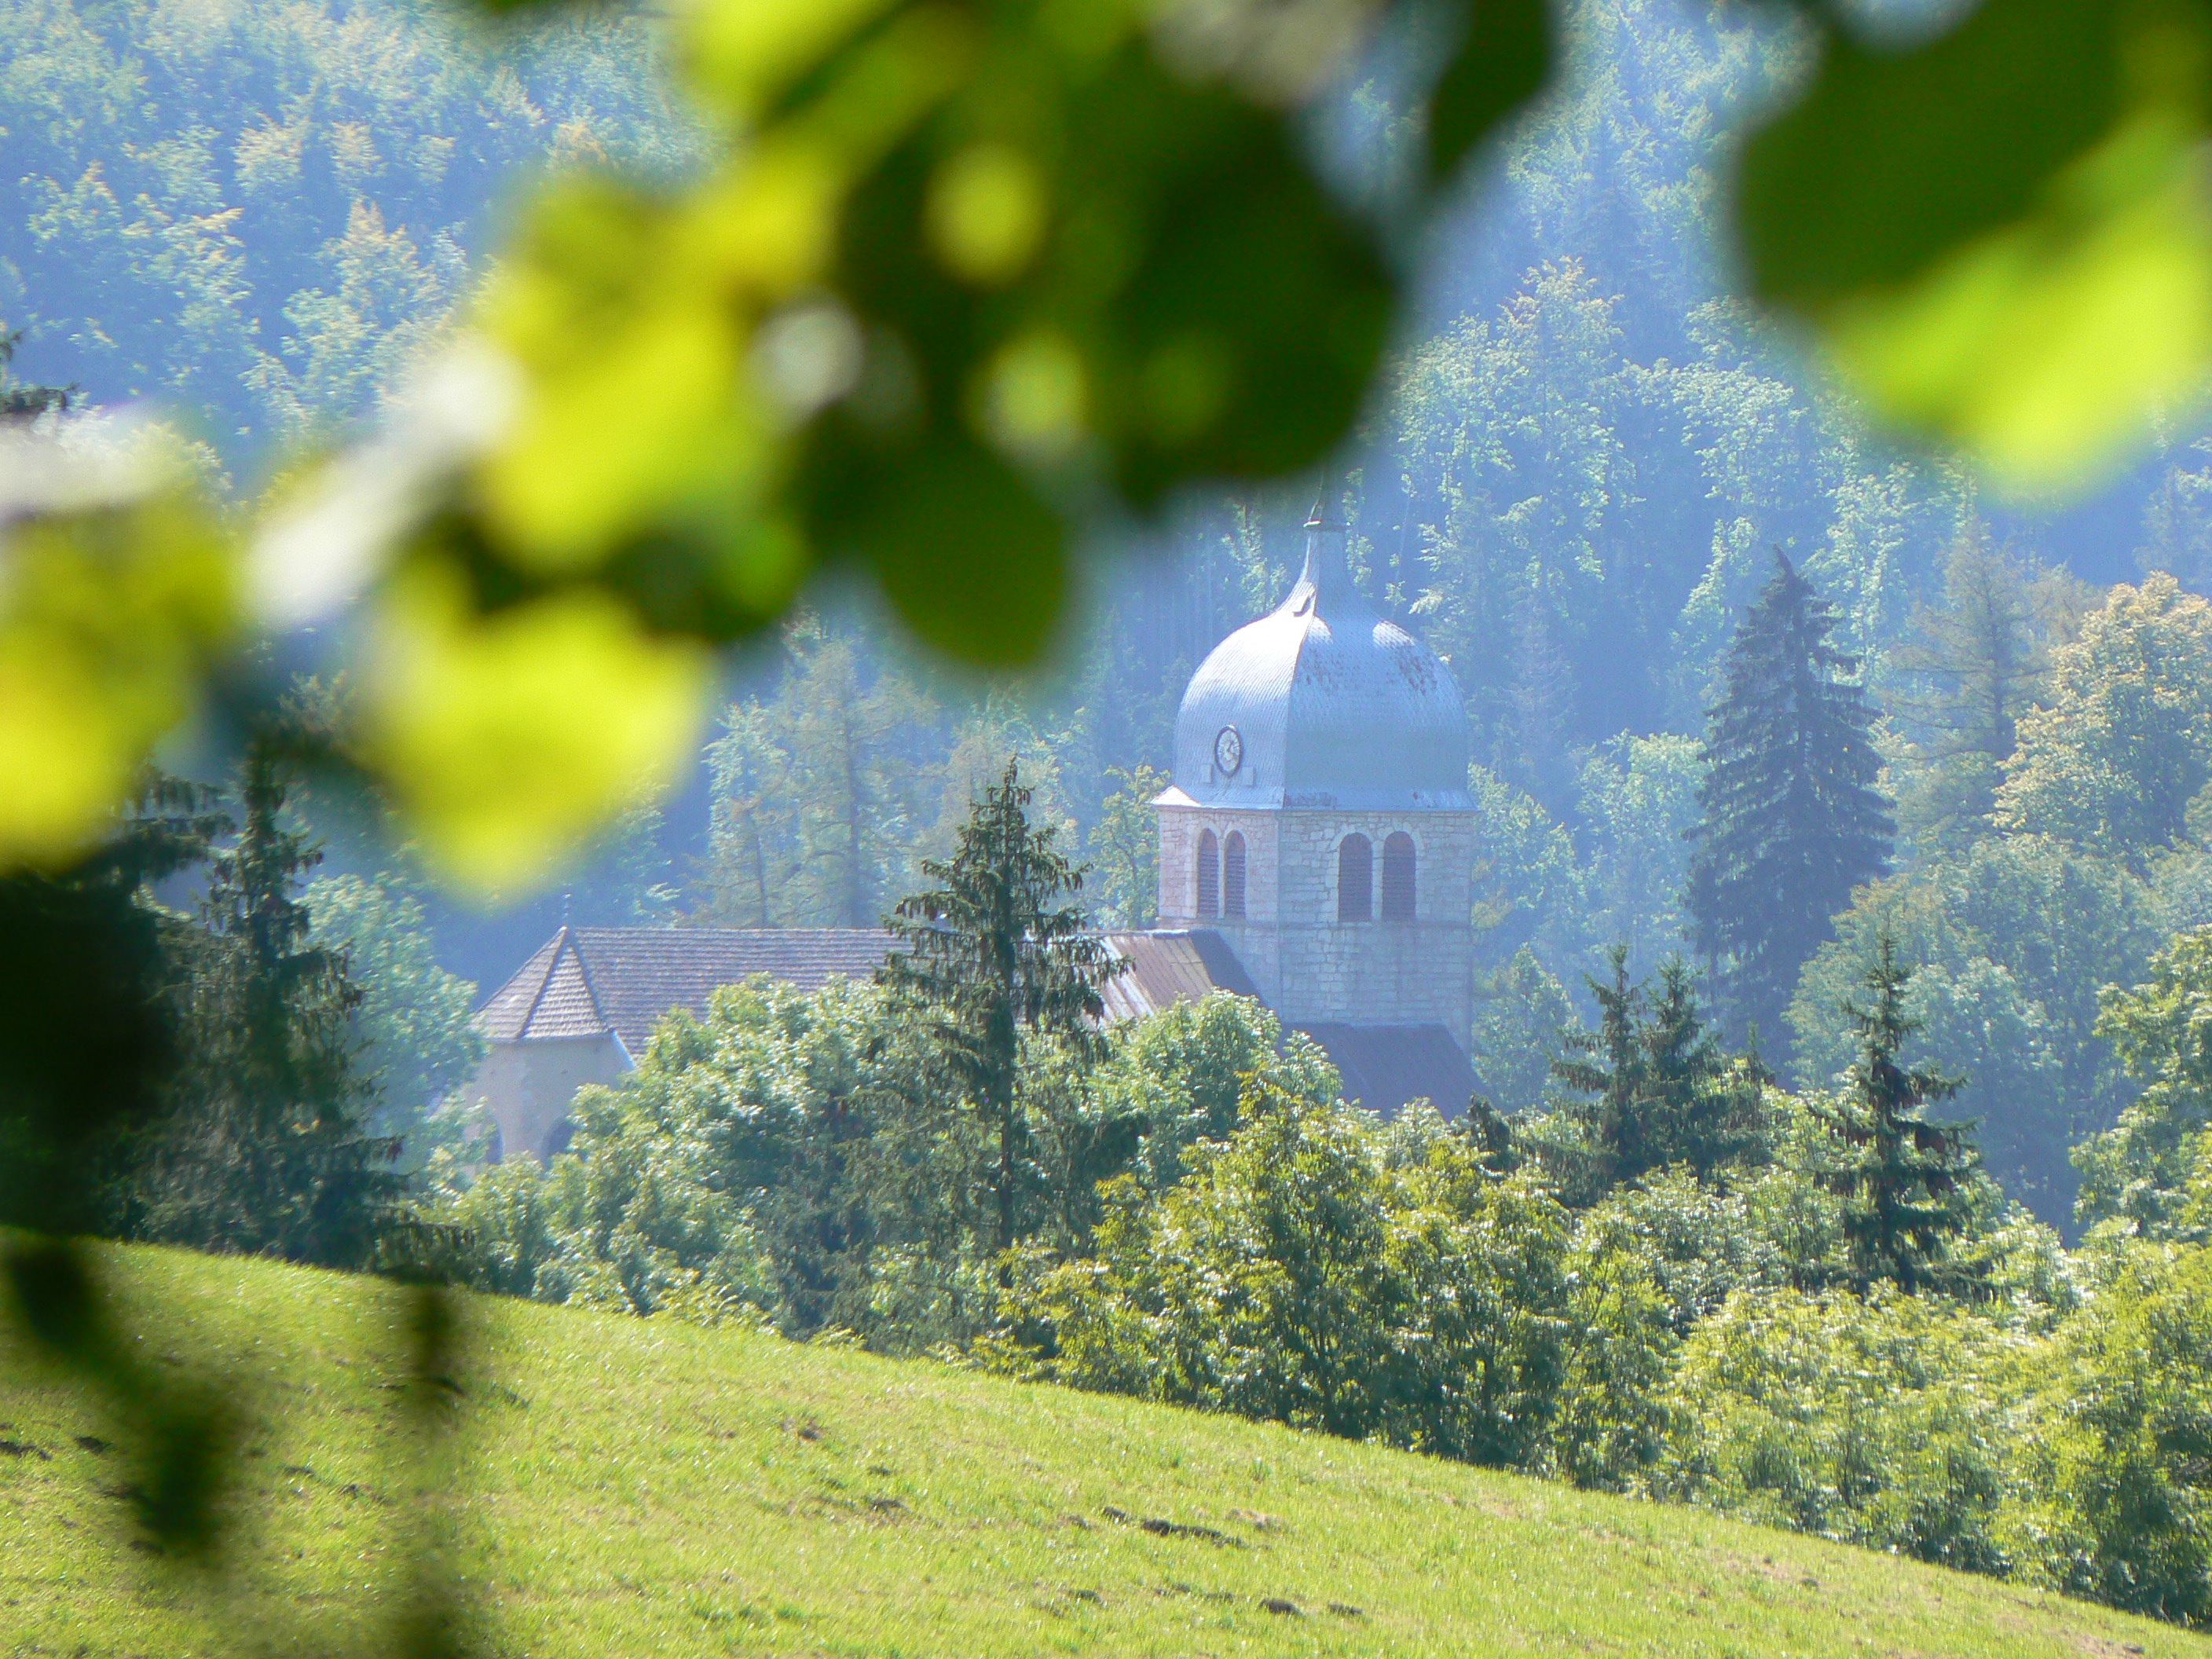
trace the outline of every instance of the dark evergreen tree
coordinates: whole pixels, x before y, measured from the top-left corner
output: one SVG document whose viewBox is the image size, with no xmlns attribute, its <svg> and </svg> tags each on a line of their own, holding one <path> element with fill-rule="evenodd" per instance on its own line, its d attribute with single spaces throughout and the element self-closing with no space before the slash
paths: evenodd
<svg viewBox="0 0 2212 1659">
<path fill-rule="evenodd" d="M 1616 945 L 1608 952 L 1611 981 L 1585 976 L 1600 1012 L 1596 1030 L 1572 1029 L 1562 1034 L 1563 1055 L 1552 1063 L 1553 1076 L 1577 1097 L 1565 1106 L 1565 1114 L 1580 1129 L 1578 1139 L 1563 1158 L 1558 1146 L 1551 1147 L 1549 1160 L 1575 1200 L 1590 1201 L 1620 1182 L 1648 1167 L 1639 1107 L 1644 1091 L 1644 1066 L 1638 1026 L 1644 1000 L 1641 988 L 1630 985 L 1626 945 Z"/>
<path fill-rule="evenodd" d="M 1906 1070 L 1899 1062 L 1904 1044 L 1920 1027 L 1904 1012 L 1904 992 L 1912 972 L 1898 960 L 1893 939 L 1885 932 L 1861 981 L 1871 998 L 1846 1007 L 1860 1036 L 1861 1052 L 1841 1096 L 1813 1108 L 1845 1154 L 1840 1166 L 1827 1172 L 1826 1182 L 1845 1200 L 1844 1220 L 1855 1285 L 1863 1291 L 1878 1279 L 1890 1279 L 1911 1294 L 1926 1287 L 1957 1288 L 1963 1280 L 1962 1270 L 1947 1261 L 1948 1245 L 1964 1231 L 1971 1218 L 1966 1182 L 1979 1164 L 1967 1126 L 1930 1121 L 1925 1109 L 1957 1094 L 1965 1079 L 1931 1070 Z"/>
<path fill-rule="evenodd" d="M 1629 984 L 1625 945 L 1610 951 L 1611 979 L 1588 981 L 1601 1012 L 1597 1030 L 1569 1032 L 1563 1040 L 1569 1055 L 1553 1063 L 1553 1075 L 1580 1097 L 1564 1108 L 1581 1130 L 1571 1155 L 1553 1154 L 1573 1197 L 1589 1200 L 1613 1187 L 1674 1164 L 1687 1164 L 1704 1180 L 1726 1164 L 1755 1158 L 1764 1152 L 1763 1071 L 1753 1058 L 1730 1062 L 1700 1009 L 1691 970 L 1678 957 L 1662 965 L 1656 986 Z"/>
<path fill-rule="evenodd" d="M 206 793 L 158 775 L 147 780 L 136 810 L 108 840 L 64 872 L 20 872 L 0 879 L 0 1224 L 59 1235 L 98 1231 L 108 1213 L 108 1186 L 121 1152 L 160 1103 L 162 1083 L 178 1060 L 181 1044 L 168 995 L 172 963 L 160 916 L 139 899 L 144 887 L 203 859 L 222 820 L 209 813 Z"/>
<path fill-rule="evenodd" d="M 995 1224 L 990 1247 L 995 1254 L 1018 1237 L 1021 1193 L 1036 1179 L 1028 1129 L 1015 1092 L 1024 1032 L 1047 1036 L 1087 1059 L 1103 1056 L 1101 988 L 1121 967 L 1100 939 L 1085 932 L 1082 911 L 1065 900 L 1080 890 L 1084 873 L 1057 851 L 1052 827 L 1032 827 L 1025 812 L 1032 795 L 1010 760 L 1002 781 L 975 805 L 951 860 L 926 860 L 921 870 L 938 887 L 901 901 L 888 923 L 903 944 L 883 969 L 882 980 L 901 1002 L 927 1012 L 949 1069 L 995 1144 L 995 1164 L 988 1177 Z"/>
<path fill-rule="evenodd" d="M 1471 1096 L 1466 1113 L 1454 1126 L 1481 1166 L 1498 1177 L 1511 1174 L 1520 1167 L 1523 1158 L 1516 1143 L 1513 1124 L 1486 1096 L 1478 1093 Z"/>
<path fill-rule="evenodd" d="M 1689 965 L 1675 957 L 1660 966 L 1657 991 L 1644 990 L 1645 1016 L 1638 1035 L 1644 1076 L 1638 1109 L 1641 1139 L 1651 1168 L 1686 1164 L 1705 1181 L 1729 1164 L 1764 1161 L 1769 1146 L 1763 1095 L 1767 1075 L 1753 1053 L 1731 1060 L 1723 1053 L 1719 1034 L 1704 1017 Z"/>
<path fill-rule="evenodd" d="M 1857 662 L 1828 643 L 1834 620 L 1830 607 L 1779 553 L 1776 574 L 1761 592 L 1733 641 L 1722 696 L 1711 710 L 1700 821 L 1690 833 L 1696 845 L 1685 897 L 1698 947 L 1711 960 L 1735 1025 L 1774 1030 L 1806 958 L 1831 935 L 1831 918 L 1848 905 L 1852 888 L 1884 872 L 1894 832 L 1887 802 L 1875 787 L 1881 764 L 1868 735 L 1875 716 L 1863 688 L 1847 679 Z"/>
<path fill-rule="evenodd" d="M 390 1167 L 398 1146 L 361 1133 L 370 1086 L 356 1071 L 350 1014 L 361 998 L 341 956 L 307 945 L 309 918 L 295 891 L 321 856 L 285 820 L 290 765 L 280 740 L 263 734 L 251 744 L 239 778 L 241 820 L 231 845 L 213 855 L 198 925 L 173 927 L 182 1053 L 161 1121 L 136 1163 L 124 1207 L 124 1230 L 137 1236 L 210 1249 L 347 1266 L 368 1265 L 392 1218 L 404 1184 Z"/>
</svg>

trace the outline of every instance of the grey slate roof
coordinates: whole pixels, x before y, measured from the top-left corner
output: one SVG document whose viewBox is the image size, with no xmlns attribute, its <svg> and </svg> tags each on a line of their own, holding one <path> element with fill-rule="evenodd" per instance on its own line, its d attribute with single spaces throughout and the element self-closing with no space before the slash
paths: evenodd
<svg viewBox="0 0 2212 1659">
<path fill-rule="evenodd" d="M 1319 508 L 1308 528 L 1307 561 L 1298 580 L 1277 610 L 1230 635 L 1203 662 L 1186 690 L 1175 726 L 1174 789 L 1162 800 L 1218 807 L 1467 811 L 1469 743 L 1464 700 L 1447 665 L 1427 647 L 1377 612 L 1344 574 L 1344 527 L 1322 521 Z M 1242 764 L 1225 776 L 1216 763 L 1217 738 L 1231 726 L 1242 738 Z"/>
<path fill-rule="evenodd" d="M 1322 1045 L 1342 1078 L 1344 1097 L 1389 1118 L 1414 1099 L 1427 1098 L 1448 1118 L 1463 1114 L 1477 1084 L 1468 1056 L 1442 1024 L 1370 1024 L 1319 1023 L 1297 1028 Z"/>
<path fill-rule="evenodd" d="M 563 927 L 483 1006 L 476 1018 L 480 1029 L 495 1042 L 614 1034 L 632 1054 L 641 1054 L 655 1025 L 673 1007 L 702 1013 L 714 989 L 760 974 L 811 991 L 833 976 L 870 978 L 894 946 L 894 936 L 879 929 L 718 929 L 665 927 Z"/>
<path fill-rule="evenodd" d="M 1468 1056 L 1442 1024 L 1374 1024 L 1329 1022 L 1295 1027 L 1321 1043 L 1342 1077 L 1345 1097 L 1389 1118 L 1414 1099 L 1427 1098 L 1449 1118 L 1461 1115 L 1478 1085 Z M 1132 965 L 1104 990 L 1108 1019 L 1115 1023 L 1159 1012 L 1178 1000 L 1197 1001 L 1215 989 L 1257 999 L 1260 994 L 1225 938 L 1212 929 L 1111 933 L 1105 937 L 1115 953 Z"/>
</svg>

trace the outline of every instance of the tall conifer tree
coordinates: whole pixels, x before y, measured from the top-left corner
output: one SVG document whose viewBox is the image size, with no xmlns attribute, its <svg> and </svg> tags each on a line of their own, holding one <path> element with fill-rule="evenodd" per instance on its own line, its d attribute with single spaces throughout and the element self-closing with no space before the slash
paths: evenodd
<svg viewBox="0 0 2212 1659">
<path fill-rule="evenodd" d="M 1875 787 L 1881 763 L 1869 737 L 1875 716 L 1863 689 L 1848 679 L 1858 663 L 1828 642 L 1834 619 L 1830 608 L 1784 556 L 1777 554 L 1778 568 L 1739 629 L 1730 651 L 1723 695 L 1711 711 L 1705 748 L 1708 772 L 1699 793 L 1701 819 L 1690 833 L 1696 845 L 1685 897 L 1698 947 L 1713 962 L 1735 1025 L 1775 1030 L 1803 962 L 1830 936 L 1832 917 L 1847 906 L 1853 887 L 1884 872 L 1894 832 L 1887 803 Z"/>
<path fill-rule="evenodd" d="M 1609 953 L 1610 981 L 1586 975 L 1586 982 L 1600 1009 L 1597 1030 L 1571 1030 L 1563 1034 L 1564 1054 L 1552 1064 L 1553 1075 L 1570 1091 L 1584 1097 L 1566 1105 L 1566 1115 L 1579 1125 L 1586 1149 L 1587 1167 L 1564 1169 L 1577 1198 L 1591 1198 L 1646 1168 L 1640 1104 L 1645 1084 L 1644 1054 L 1638 1041 L 1638 1021 L 1644 1007 L 1644 992 L 1629 981 L 1626 945 L 1615 945 Z"/>
<path fill-rule="evenodd" d="M 313 945 L 298 888 L 321 856 L 284 818 L 291 766 L 278 739 L 264 735 L 252 743 L 239 779 L 241 819 L 234 842 L 212 858 L 198 928 L 178 930 L 185 1060 L 173 1084 L 173 1103 L 138 1176 L 125 1230 L 137 1235 L 211 1249 L 272 1255 L 343 1266 L 366 1266 L 374 1259 L 404 1188 L 392 1166 L 397 1144 L 364 1136 L 360 1121 L 372 1101 L 370 1085 L 355 1068 L 357 1042 L 349 1018 L 361 997 L 342 954 Z"/>
<path fill-rule="evenodd" d="M 1729 1059 L 1699 1006 L 1692 970 L 1680 957 L 1671 957 L 1659 968 L 1656 990 L 1644 989 L 1646 1014 L 1639 1033 L 1644 1073 L 1641 1133 L 1651 1166 L 1685 1163 L 1703 1180 L 1729 1164 L 1763 1161 L 1768 1153 L 1768 1128 L 1762 1095 L 1767 1076 L 1754 1054 Z"/>
<path fill-rule="evenodd" d="M 992 1250 L 1003 1249 L 1018 1236 L 1018 1204 L 1029 1155 L 1029 1134 L 1015 1091 L 1024 1030 L 1052 1037 L 1091 1058 L 1103 1054 L 1101 988 L 1120 967 L 1101 939 L 1086 933 L 1081 908 L 1065 901 L 1080 890 L 1084 873 L 1055 849 L 1054 829 L 1032 827 L 1025 811 L 1032 795 L 1010 760 L 1001 781 L 975 803 L 951 860 L 926 860 L 921 870 L 938 887 L 901 901 L 889 923 L 905 947 L 890 957 L 881 976 L 896 998 L 930 1012 L 948 1066 L 996 1144 L 992 1195 L 996 1219 Z"/>
<path fill-rule="evenodd" d="M 1890 1279 L 1908 1292 L 1966 1283 L 1963 1270 L 1946 1260 L 1948 1246 L 1966 1229 L 1968 1200 L 1964 1184 L 1979 1163 L 1970 1133 L 1964 1125 L 1930 1121 L 1926 1108 L 1957 1095 L 1965 1079 L 1929 1069 L 1907 1070 L 1900 1064 L 1901 1050 L 1920 1025 L 1904 1012 L 1904 994 L 1911 972 L 1898 960 L 1893 937 L 1885 932 L 1861 982 L 1872 996 L 1845 1008 L 1858 1031 L 1862 1052 L 1843 1094 L 1831 1104 L 1813 1108 L 1845 1153 L 1841 1165 L 1828 1175 L 1828 1185 L 1844 1199 L 1844 1229 L 1850 1245 L 1854 1283 L 1863 1291 L 1877 1279 Z"/>
<path fill-rule="evenodd" d="M 1610 952 L 1611 980 L 1588 979 L 1601 1013 L 1598 1030 L 1565 1034 L 1565 1055 L 1552 1064 L 1554 1078 L 1582 1099 L 1567 1101 L 1563 1109 L 1581 1132 L 1572 1157 L 1553 1156 L 1574 1198 L 1585 1200 L 1670 1165 L 1686 1164 L 1703 1180 L 1729 1163 L 1764 1157 L 1765 1133 L 1760 1092 L 1765 1073 L 1753 1057 L 1730 1061 L 1699 1009 L 1691 970 L 1677 957 L 1664 963 L 1653 982 L 1632 986 L 1626 972 L 1627 947 L 1617 945 Z"/>
</svg>

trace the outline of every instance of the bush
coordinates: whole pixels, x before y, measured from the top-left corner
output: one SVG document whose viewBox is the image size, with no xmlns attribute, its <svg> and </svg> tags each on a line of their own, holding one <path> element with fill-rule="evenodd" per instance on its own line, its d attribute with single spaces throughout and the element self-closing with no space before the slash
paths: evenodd
<svg viewBox="0 0 2212 1659">
<path fill-rule="evenodd" d="M 1316 1104 L 1255 1081 L 1244 1099 L 1245 1126 L 1229 1141 L 1194 1146 L 1186 1181 L 1156 1194 L 1127 1177 L 1112 1188 L 1092 1260 L 1027 1258 L 1007 1300 L 1001 1334 L 982 1349 L 986 1364 L 1020 1375 L 1267 1419 L 1488 1463 L 1544 1466 L 1569 1351 L 1565 1211 L 1527 1176 L 1500 1177 L 1464 1139 L 1431 1124 L 1414 1159 L 1390 1156 L 1414 1134 L 1387 1135 L 1369 1115 L 1340 1103 Z"/>
<path fill-rule="evenodd" d="M 1673 1431 L 1648 1486 L 1653 1495 L 1971 1571 L 2003 1574 L 2010 1560 L 1997 1541 L 1997 1510 L 2007 1486 L 2005 1450 L 2011 1419 L 2001 1383 L 2008 1350 L 1993 1321 L 1938 1297 L 1906 1296 L 1879 1285 L 1870 1295 L 1813 1296 L 1791 1289 L 1741 1290 L 1689 1335 L 1667 1398 Z"/>
<path fill-rule="evenodd" d="M 2032 1431 L 2022 1442 L 2021 1500 L 2008 1518 L 2008 1543 L 2030 1577 L 2062 1591 L 2157 1617 L 2201 1626 L 2212 1617 L 2212 1250 L 2128 1241 L 2105 1254 L 2101 1285 L 2045 1354 L 2037 1379 Z"/>
</svg>

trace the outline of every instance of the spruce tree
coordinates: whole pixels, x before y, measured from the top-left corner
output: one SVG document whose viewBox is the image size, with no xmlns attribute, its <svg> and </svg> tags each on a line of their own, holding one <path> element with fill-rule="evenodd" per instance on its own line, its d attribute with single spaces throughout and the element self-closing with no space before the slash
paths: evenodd
<svg viewBox="0 0 2212 1659">
<path fill-rule="evenodd" d="M 1639 1104 L 1644 1092 L 1644 1058 L 1638 1030 L 1644 994 L 1628 980 L 1626 946 L 1617 945 L 1609 951 L 1610 981 L 1586 975 L 1586 981 L 1600 1011 L 1596 1030 L 1571 1030 L 1562 1036 L 1563 1055 L 1552 1063 L 1553 1074 L 1566 1089 L 1583 1097 L 1566 1104 L 1565 1114 L 1580 1129 L 1581 1170 L 1561 1168 L 1573 1197 L 1589 1200 L 1647 1167 Z"/>
<path fill-rule="evenodd" d="M 1777 570 L 1739 629 L 1730 651 L 1722 696 L 1710 711 L 1700 821 L 1689 833 L 1696 844 L 1685 896 L 1698 947 L 1712 962 L 1736 1026 L 1775 1029 L 1802 963 L 1830 935 L 1832 917 L 1848 905 L 1852 888 L 1883 872 L 1894 833 L 1887 803 L 1875 787 L 1881 764 L 1869 737 L 1875 716 L 1863 689 L 1846 678 L 1858 665 L 1828 642 L 1835 622 L 1829 605 L 1779 553 Z"/>
<path fill-rule="evenodd" d="M 949 1069 L 995 1145 L 995 1166 L 990 1176 L 995 1225 L 991 1250 L 1003 1250 L 1019 1236 L 1019 1200 L 1030 1159 L 1027 1124 L 1016 1095 L 1023 1033 L 1048 1036 L 1087 1059 L 1103 1054 L 1102 987 L 1121 967 L 1101 939 L 1085 932 L 1082 910 L 1064 900 L 1080 891 L 1084 873 L 1056 850 L 1054 828 L 1031 826 L 1025 811 L 1032 795 L 1010 760 L 1001 782 L 975 804 L 951 860 L 925 860 L 921 870 L 938 886 L 901 901 L 888 924 L 904 946 L 890 957 L 880 976 L 899 1002 L 927 1012 Z"/>
<path fill-rule="evenodd" d="M 1920 1027 L 1904 1012 L 1904 994 L 1912 971 L 1898 960 L 1893 938 L 1884 932 L 1861 981 L 1871 997 L 1845 1006 L 1859 1036 L 1861 1052 L 1840 1097 L 1813 1109 L 1844 1152 L 1842 1164 L 1827 1173 L 1827 1185 L 1844 1199 L 1844 1227 L 1850 1247 L 1853 1282 L 1862 1291 L 1880 1279 L 1892 1280 L 1906 1291 L 1956 1286 L 1965 1276 L 1946 1260 L 1948 1244 L 1963 1232 L 1968 1219 L 1966 1183 L 1979 1161 L 1966 1126 L 1930 1121 L 1926 1108 L 1956 1095 L 1965 1079 L 1931 1070 L 1906 1070 L 1899 1061 L 1904 1044 Z"/>
<path fill-rule="evenodd" d="M 1661 965 L 1656 991 L 1644 990 L 1644 1018 L 1638 1034 L 1644 1079 L 1638 1115 L 1648 1169 L 1686 1164 L 1702 1181 L 1729 1164 L 1764 1160 L 1767 1149 L 1763 1095 L 1765 1073 L 1753 1054 L 1731 1060 L 1724 1055 L 1718 1032 L 1704 1018 L 1690 966 L 1675 957 Z"/>
<path fill-rule="evenodd" d="M 291 765 L 280 739 L 264 733 L 250 744 L 238 786 L 242 819 L 233 843 L 212 857 L 198 927 L 176 929 L 183 1054 L 164 1120 L 139 1162 L 125 1226 L 135 1235 L 210 1249 L 270 1255 L 332 1265 L 367 1266 L 374 1259 L 403 1188 L 391 1165 L 398 1148 L 360 1131 L 372 1091 L 355 1066 L 356 1042 L 349 1017 L 361 999 L 342 955 L 309 944 L 310 918 L 296 891 L 321 856 L 285 819 Z"/>
<path fill-rule="evenodd" d="M 161 915 L 141 899 L 145 888 L 200 861 L 224 822 L 211 811 L 209 793 L 175 780 L 149 774 L 133 811 L 106 841 L 64 872 L 18 872 L 0 878 L 0 1224 L 58 1235 L 100 1231 L 111 1218 L 116 1171 L 155 1111 L 182 1047 L 171 997 L 173 963 Z"/>
<path fill-rule="evenodd" d="M 1703 1180 L 1727 1164 L 1761 1156 L 1764 1151 L 1763 1073 L 1754 1058 L 1730 1062 L 1699 1007 L 1691 969 L 1677 957 L 1662 965 L 1656 983 L 1629 984 L 1625 945 L 1610 951 L 1611 979 L 1588 981 L 1601 1012 L 1597 1030 L 1568 1032 L 1562 1041 L 1568 1055 L 1553 1064 L 1554 1078 L 1582 1097 L 1563 1109 L 1581 1130 L 1573 1158 L 1552 1149 L 1573 1196 L 1584 1200 L 1673 1164 L 1687 1164 Z"/>
</svg>

